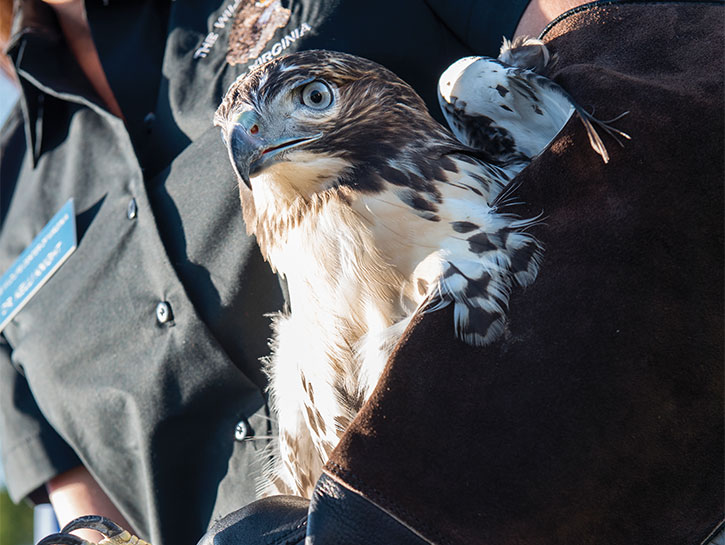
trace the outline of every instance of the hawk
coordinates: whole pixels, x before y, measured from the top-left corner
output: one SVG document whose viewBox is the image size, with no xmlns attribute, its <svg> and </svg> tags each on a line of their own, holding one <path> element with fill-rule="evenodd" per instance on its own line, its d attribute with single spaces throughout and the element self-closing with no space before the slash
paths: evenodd
<svg viewBox="0 0 725 545">
<path fill-rule="evenodd" d="M 506 211 L 505 188 L 527 160 L 521 153 L 514 159 L 500 158 L 462 143 L 430 116 L 421 98 L 397 76 L 376 63 L 347 54 L 324 51 L 303 51 L 272 60 L 231 85 L 215 116 L 237 176 L 244 218 L 249 232 L 255 235 L 266 261 L 287 280 L 291 309 L 275 318 L 272 353 L 267 364 L 272 408 L 278 418 L 279 436 L 262 492 L 310 496 L 325 460 L 374 387 L 393 348 L 414 313 L 453 305 L 455 318 L 451 326 L 459 338 L 472 345 L 488 345 L 503 334 L 510 291 L 533 283 L 541 260 L 541 245 L 527 231 L 533 220 L 516 218 Z"/>
</svg>

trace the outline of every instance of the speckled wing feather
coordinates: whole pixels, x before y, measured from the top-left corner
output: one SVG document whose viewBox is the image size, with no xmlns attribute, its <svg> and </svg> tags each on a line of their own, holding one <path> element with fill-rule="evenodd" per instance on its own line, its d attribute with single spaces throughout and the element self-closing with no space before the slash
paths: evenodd
<svg viewBox="0 0 725 545">
<path fill-rule="evenodd" d="M 519 38 L 511 42 L 505 40 L 499 58 L 479 57 L 466 57 L 451 65 L 442 75 L 439 81 L 438 94 L 440 106 L 453 132 L 463 143 L 483 151 L 492 160 L 520 169 L 525 167 L 531 159 L 543 151 L 558 133 L 574 112 L 578 115 L 585 127 L 592 147 L 602 158 L 605 163 L 609 161 L 609 154 L 597 131 L 599 127 L 621 144 L 620 138 L 629 139 L 628 135 L 614 128 L 611 123 L 623 117 L 627 112 L 609 121 L 598 120 L 576 103 L 569 93 L 553 81 L 537 73 L 555 61 L 542 41 L 528 38 Z"/>
</svg>

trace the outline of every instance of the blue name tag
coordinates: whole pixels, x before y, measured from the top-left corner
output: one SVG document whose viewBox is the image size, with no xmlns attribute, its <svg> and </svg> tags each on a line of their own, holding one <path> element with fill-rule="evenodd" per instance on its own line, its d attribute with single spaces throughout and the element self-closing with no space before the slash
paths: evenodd
<svg viewBox="0 0 725 545">
<path fill-rule="evenodd" d="M 0 332 L 5 327 L 66 260 L 77 247 L 74 206 L 73 199 L 70 199 L 34 239 L 0 279 Z"/>
</svg>

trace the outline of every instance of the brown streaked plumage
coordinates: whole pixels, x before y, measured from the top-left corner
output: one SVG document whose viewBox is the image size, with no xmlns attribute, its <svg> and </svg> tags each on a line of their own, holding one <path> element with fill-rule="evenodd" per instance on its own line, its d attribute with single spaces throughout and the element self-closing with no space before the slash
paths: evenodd
<svg viewBox="0 0 725 545">
<path fill-rule="evenodd" d="M 492 343 L 502 334 L 510 290 L 534 281 L 539 263 L 539 244 L 524 230 L 530 223 L 505 214 L 501 192 L 518 169 L 461 144 L 428 114 L 421 99 L 408 85 L 378 64 L 354 56 L 326 51 L 306 51 L 279 58 L 253 71 L 230 88 L 215 117 L 240 180 L 240 193 L 247 229 L 256 236 L 264 256 L 288 281 L 291 312 L 277 316 L 269 363 L 270 397 L 281 430 L 263 487 L 265 493 L 284 492 L 309 496 L 326 458 L 375 385 L 392 348 L 415 312 L 453 304 L 455 311 L 454 329 L 462 340 L 477 345 Z"/>
</svg>

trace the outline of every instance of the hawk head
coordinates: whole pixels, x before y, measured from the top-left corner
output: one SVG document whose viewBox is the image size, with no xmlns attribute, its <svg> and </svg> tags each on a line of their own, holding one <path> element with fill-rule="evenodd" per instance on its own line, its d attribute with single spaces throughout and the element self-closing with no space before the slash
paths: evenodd
<svg viewBox="0 0 725 545">
<path fill-rule="evenodd" d="M 215 125 L 220 127 L 234 168 L 241 182 L 254 192 L 256 202 L 258 192 L 272 191 L 277 202 L 310 197 L 331 188 L 345 187 L 362 192 L 380 191 L 385 179 L 393 184 L 414 186 L 418 181 L 411 178 L 410 172 L 417 172 L 421 179 L 434 179 L 429 175 L 443 152 L 436 153 L 435 147 L 461 147 L 446 130 L 430 117 L 423 101 L 410 87 L 391 72 L 374 62 L 343 53 L 313 50 L 294 53 L 263 65 L 236 81 L 229 89 L 215 116 Z M 244 201 L 245 187 L 239 187 Z"/>
</svg>

